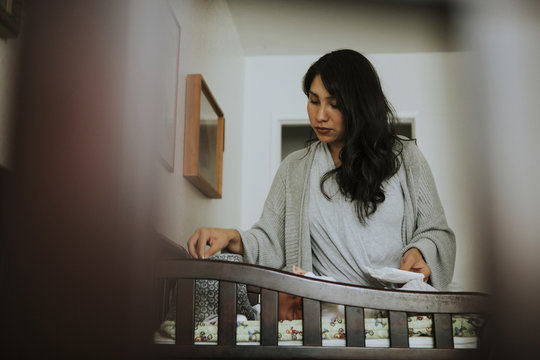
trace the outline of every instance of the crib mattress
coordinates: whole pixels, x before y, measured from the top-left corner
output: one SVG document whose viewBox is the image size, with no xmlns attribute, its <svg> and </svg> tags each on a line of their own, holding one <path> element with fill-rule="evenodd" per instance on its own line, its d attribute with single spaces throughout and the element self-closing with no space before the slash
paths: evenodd
<svg viewBox="0 0 540 360">
<path fill-rule="evenodd" d="M 454 337 L 454 347 L 457 349 L 473 349 L 477 348 L 477 337 Z M 434 348 L 434 342 L 432 337 L 412 337 L 408 339 L 410 348 Z M 366 347 L 371 348 L 386 348 L 390 347 L 389 339 L 366 339 Z M 154 342 L 157 344 L 174 344 L 174 339 L 156 332 L 154 335 Z M 330 346 L 343 347 L 347 345 L 345 339 L 333 339 L 329 340 L 322 340 L 322 346 Z M 297 341 L 279 341 L 277 346 L 301 346 L 303 345 L 302 341 L 295 340 Z M 245 346 L 254 345 L 260 345 L 260 342 L 238 342 L 237 345 Z M 195 342 L 194 345 L 217 345 L 217 342 Z"/>
<path fill-rule="evenodd" d="M 477 348 L 477 340 L 482 324 L 481 319 L 471 316 L 453 315 L 452 320 L 452 326 L 454 330 L 454 343 L 456 348 Z M 432 320 L 430 315 L 416 315 L 408 317 L 409 347 L 429 348 L 433 346 Z M 366 347 L 389 347 L 388 318 L 365 318 L 365 331 Z M 345 346 L 346 336 L 345 319 L 322 319 L 321 324 L 323 346 Z M 302 327 L 302 320 L 284 321 L 278 322 L 278 345 L 302 345 L 303 336 Z M 236 339 L 238 345 L 258 345 L 260 341 L 260 321 L 237 321 L 237 330 Z M 196 344 L 206 345 L 217 344 L 218 334 L 217 320 L 207 322 L 199 322 L 195 324 L 194 339 Z M 159 343 L 174 343 L 175 333 L 175 321 L 164 321 L 160 327 L 161 336 L 156 337 L 155 341 Z"/>
</svg>

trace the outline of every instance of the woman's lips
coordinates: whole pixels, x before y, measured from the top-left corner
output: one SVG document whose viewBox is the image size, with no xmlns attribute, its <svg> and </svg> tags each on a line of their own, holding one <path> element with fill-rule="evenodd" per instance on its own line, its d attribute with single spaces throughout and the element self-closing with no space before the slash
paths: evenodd
<svg viewBox="0 0 540 360">
<path fill-rule="evenodd" d="M 318 133 L 322 135 L 325 135 L 329 133 L 331 130 L 330 128 L 318 127 L 315 128 L 317 132 Z"/>
</svg>

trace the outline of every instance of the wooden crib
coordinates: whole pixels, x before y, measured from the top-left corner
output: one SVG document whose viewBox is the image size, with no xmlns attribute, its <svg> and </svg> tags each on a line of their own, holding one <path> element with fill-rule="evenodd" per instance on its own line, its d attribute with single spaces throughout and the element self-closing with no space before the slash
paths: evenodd
<svg viewBox="0 0 540 360">
<path fill-rule="evenodd" d="M 453 359 L 469 358 L 473 359 L 488 358 L 490 354 L 487 336 L 488 320 L 478 340 L 478 347 L 474 349 L 455 349 L 453 342 L 452 314 L 482 314 L 486 319 L 489 314 L 489 297 L 479 293 L 456 293 L 442 292 L 432 293 L 377 289 L 318 280 L 249 264 L 177 258 L 159 261 L 155 270 L 160 301 L 157 310 L 159 321 L 163 320 L 164 308 L 164 299 L 171 281 L 177 281 L 176 322 L 176 338 L 174 344 L 153 344 L 154 352 L 160 358 L 298 358 L 337 359 Z M 195 345 L 194 340 L 194 296 L 196 279 L 219 279 L 219 313 L 217 346 Z M 247 284 L 251 297 L 260 299 L 261 306 L 260 327 L 260 345 L 244 346 L 236 344 L 236 287 L 238 283 Z M 277 331 L 278 291 L 303 297 L 303 346 L 278 346 Z M 345 305 L 346 345 L 341 347 L 322 347 L 321 332 L 321 301 Z M 390 348 L 369 348 L 365 346 L 364 325 L 364 308 L 387 309 L 389 316 L 389 334 Z M 406 313 L 432 313 L 434 348 L 410 348 Z"/>
</svg>

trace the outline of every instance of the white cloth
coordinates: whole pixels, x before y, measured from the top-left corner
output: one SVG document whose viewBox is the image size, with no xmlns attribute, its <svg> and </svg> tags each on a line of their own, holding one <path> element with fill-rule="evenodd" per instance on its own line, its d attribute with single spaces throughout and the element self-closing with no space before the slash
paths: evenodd
<svg viewBox="0 0 540 360">
<path fill-rule="evenodd" d="M 399 289 L 403 290 L 418 291 L 438 291 L 434 287 L 424 282 L 424 274 L 397 269 L 395 268 L 385 267 L 376 269 L 368 268 L 370 275 L 384 283 L 390 284 L 398 284 L 396 285 L 405 284 Z"/>
<path fill-rule="evenodd" d="M 385 267 L 376 269 L 368 267 L 366 269 L 368 270 L 371 276 L 383 282 L 387 283 L 400 284 L 404 284 L 410 281 L 415 280 L 423 280 L 424 276 L 423 274 L 389 267 Z"/>
<path fill-rule="evenodd" d="M 403 285 L 400 289 L 404 290 L 417 291 L 438 291 L 437 289 L 423 281 L 424 280 L 412 280 Z"/>
</svg>

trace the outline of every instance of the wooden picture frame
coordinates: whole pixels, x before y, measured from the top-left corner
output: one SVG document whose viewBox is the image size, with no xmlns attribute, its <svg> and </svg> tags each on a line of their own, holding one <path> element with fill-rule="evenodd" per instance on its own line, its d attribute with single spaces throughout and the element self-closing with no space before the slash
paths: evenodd
<svg viewBox="0 0 540 360">
<path fill-rule="evenodd" d="M 209 198 L 222 198 L 222 177 L 224 142 L 224 116 L 222 111 L 201 74 L 188 74 L 186 81 L 186 103 L 184 145 L 184 164 L 183 173 L 185 178 Z"/>
<path fill-rule="evenodd" d="M 18 36 L 20 29 L 21 18 L 22 8 L 22 0 L 0 0 L 0 37 L 5 39 L 10 38 L 14 38 Z"/>
</svg>

